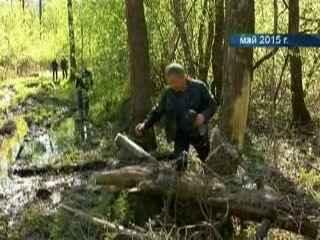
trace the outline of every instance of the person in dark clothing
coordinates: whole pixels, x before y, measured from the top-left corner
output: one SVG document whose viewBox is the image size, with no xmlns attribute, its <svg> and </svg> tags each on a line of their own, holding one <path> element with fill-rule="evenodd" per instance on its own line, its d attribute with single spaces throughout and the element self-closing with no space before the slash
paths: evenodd
<svg viewBox="0 0 320 240">
<path fill-rule="evenodd" d="M 54 59 L 51 63 L 51 67 L 53 74 L 53 81 L 55 84 L 58 80 L 58 63 L 56 59 Z"/>
<path fill-rule="evenodd" d="M 64 56 L 63 56 L 60 62 L 60 67 L 62 71 L 62 73 L 63 79 L 67 79 L 68 75 L 67 71 L 68 69 L 68 62 L 66 57 Z"/>
<path fill-rule="evenodd" d="M 204 162 L 209 153 L 210 145 L 207 127 L 208 120 L 213 116 L 217 109 L 217 105 L 213 96 L 207 87 L 202 81 L 190 79 L 186 75 L 182 66 L 176 63 L 172 63 L 166 67 L 166 76 L 168 81 L 169 87 L 164 90 L 158 104 L 151 111 L 143 122 L 138 124 L 135 129 L 137 135 L 142 135 L 143 131 L 151 127 L 165 115 L 166 121 L 165 127 L 168 142 L 174 141 L 174 151 L 170 157 L 172 159 L 178 158 L 183 152 L 188 152 L 190 145 L 194 146 L 202 162 Z M 178 170 L 182 170 L 187 167 L 187 163 L 184 163 L 183 166 L 177 166 Z"/>
<path fill-rule="evenodd" d="M 88 116 L 89 110 L 89 100 L 88 93 L 90 89 L 93 84 L 92 74 L 91 71 L 86 68 L 84 68 L 84 69 L 81 73 L 76 79 L 77 97 L 78 105 L 80 116 L 80 120 L 84 120 Z"/>
</svg>

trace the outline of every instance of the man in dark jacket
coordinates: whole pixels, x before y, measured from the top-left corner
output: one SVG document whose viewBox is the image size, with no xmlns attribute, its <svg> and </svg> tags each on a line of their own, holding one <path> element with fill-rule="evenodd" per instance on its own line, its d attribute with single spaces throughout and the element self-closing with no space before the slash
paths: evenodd
<svg viewBox="0 0 320 240">
<path fill-rule="evenodd" d="M 208 155 L 210 149 L 210 145 L 207 127 L 207 122 L 214 114 L 216 112 L 217 106 L 213 96 L 203 82 L 197 80 L 193 80 L 187 77 L 182 66 L 176 63 L 172 63 L 166 67 L 166 75 L 169 87 L 163 91 L 160 101 L 152 110 L 145 120 L 136 126 L 136 134 L 141 135 L 145 129 L 152 127 L 155 123 L 159 121 L 164 114 L 166 118 L 166 125 L 165 125 L 167 137 L 169 141 L 174 141 L 174 151 L 171 158 L 176 158 L 185 151 L 188 151 L 190 144 L 193 145 L 197 152 L 201 161 L 205 161 Z"/>
<path fill-rule="evenodd" d="M 51 67 L 53 75 L 53 82 L 56 83 L 57 83 L 58 79 L 58 63 L 56 59 L 54 59 L 51 63 Z"/>
<path fill-rule="evenodd" d="M 76 83 L 75 83 L 77 91 L 77 97 L 78 105 L 80 116 L 81 121 L 88 117 L 89 111 L 89 98 L 88 93 L 90 89 L 93 85 L 92 73 L 88 68 L 84 67 L 80 74 L 76 79 Z"/>
<path fill-rule="evenodd" d="M 62 72 L 63 79 L 67 79 L 68 73 L 67 74 L 68 66 L 68 62 L 66 57 L 64 56 L 63 56 L 60 62 L 60 65 Z"/>
</svg>

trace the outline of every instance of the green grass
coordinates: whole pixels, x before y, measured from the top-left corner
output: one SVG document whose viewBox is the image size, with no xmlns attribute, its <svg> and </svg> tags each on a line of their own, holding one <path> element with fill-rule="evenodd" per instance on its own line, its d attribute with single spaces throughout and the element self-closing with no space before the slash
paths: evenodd
<svg viewBox="0 0 320 240">
<path fill-rule="evenodd" d="M 43 88 L 43 86 L 48 85 L 51 83 L 51 79 L 48 74 L 49 73 L 43 73 L 45 74 L 38 76 L 40 77 L 24 77 L 12 79 L 8 79 L 5 81 L 0 82 L 0 97 L 5 95 L 5 93 L 9 90 L 5 89 L 5 87 L 9 87 L 13 90 L 13 95 L 11 96 L 10 101 L 4 103 L 0 105 L 0 110 L 1 110 L 15 106 L 19 104 L 24 101 L 27 97 L 34 95 L 35 95 L 40 92 Z M 31 84 L 36 84 L 35 86 L 31 86 Z"/>
<path fill-rule="evenodd" d="M 41 202 L 31 206 L 24 213 L 22 217 L 22 221 L 16 226 L 13 232 L 11 232 L 11 239 L 23 239 L 27 236 L 33 239 L 40 239 L 60 240 L 62 239 L 75 240 L 84 239 L 82 240 L 97 239 L 114 239 L 115 235 L 100 227 L 96 227 L 88 223 L 84 220 L 76 217 L 60 209 L 50 214 L 46 213 L 44 204 Z M 105 218 L 109 221 L 116 222 L 123 224 L 133 220 L 133 216 L 131 211 L 130 202 L 128 202 L 127 194 L 121 193 L 117 198 L 113 198 L 111 194 L 105 190 L 99 195 L 88 195 L 86 200 L 81 203 L 81 208 L 90 215 L 99 217 L 100 218 Z M 67 204 L 73 206 L 72 200 L 69 204 L 67 199 Z"/>
</svg>

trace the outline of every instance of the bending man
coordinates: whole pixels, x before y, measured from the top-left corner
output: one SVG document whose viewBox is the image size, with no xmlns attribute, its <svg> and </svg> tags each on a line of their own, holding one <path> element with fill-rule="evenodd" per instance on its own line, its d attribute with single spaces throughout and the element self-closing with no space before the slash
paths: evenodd
<svg viewBox="0 0 320 240">
<path fill-rule="evenodd" d="M 178 157 L 183 152 L 189 150 L 189 146 L 193 145 L 197 152 L 200 159 L 204 162 L 208 155 L 210 148 L 209 135 L 208 137 L 207 124 L 208 120 L 213 116 L 216 111 L 217 107 L 216 101 L 211 93 L 203 82 L 198 80 L 194 80 L 187 77 L 182 66 L 176 63 L 172 63 L 166 67 L 166 71 L 165 72 L 169 87 L 164 90 L 159 103 L 155 106 L 144 121 L 136 126 L 136 134 L 141 135 L 145 129 L 152 127 L 157 122 L 158 122 L 164 114 L 166 119 L 165 128 L 168 142 L 174 140 L 174 151 L 170 158 L 173 159 Z M 179 171 L 187 167 L 187 163 L 182 166 L 177 166 Z"/>
</svg>

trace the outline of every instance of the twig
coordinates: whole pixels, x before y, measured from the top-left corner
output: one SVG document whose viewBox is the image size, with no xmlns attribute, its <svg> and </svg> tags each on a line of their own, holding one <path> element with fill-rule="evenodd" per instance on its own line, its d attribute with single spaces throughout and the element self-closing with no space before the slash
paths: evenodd
<svg viewBox="0 0 320 240">
<path fill-rule="evenodd" d="M 284 0 L 282 0 L 287 9 L 289 8 L 288 3 Z"/>
<path fill-rule="evenodd" d="M 288 63 L 289 55 L 290 54 L 287 54 L 285 60 L 284 64 L 281 71 L 280 78 L 279 82 L 276 89 L 273 100 L 273 105 L 276 106 L 276 103 L 278 95 L 282 82 L 284 73 Z"/>
<path fill-rule="evenodd" d="M 82 211 L 62 204 L 61 208 L 68 212 L 73 214 L 81 218 L 94 225 L 101 227 L 106 228 L 119 234 L 131 237 L 134 239 L 144 239 L 145 236 L 146 238 L 146 234 L 142 232 L 138 232 L 134 230 L 128 229 L 120 225 L 117 225 L 113 223 L 107 221 L 90 215 Z"/>
</svg>

